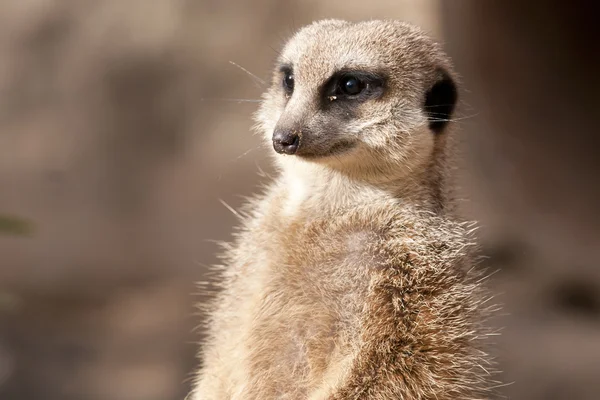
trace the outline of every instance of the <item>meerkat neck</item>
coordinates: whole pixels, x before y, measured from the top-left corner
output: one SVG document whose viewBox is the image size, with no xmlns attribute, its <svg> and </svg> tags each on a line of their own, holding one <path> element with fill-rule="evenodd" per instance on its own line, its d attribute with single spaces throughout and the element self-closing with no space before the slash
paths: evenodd
<svg viewBox="0 0 600 400">
<path fill-rule="evenodd" d="M 407 177 L 399 177 L 376 181 L 358 178 L 320 164 L 298 161 L 283 169 L 279 180 L 282 187 L 286 188 L 286 197 L 284 209 L 288 215 L 294 214 L 297 210 L 309 210 L 315 213 L 330 213 L 345 209 L 367 205 L 388 204 L 407 204 L 436 212 L 441 210 L 440 203 L 445 202 L 438 189 L 443 180 L 442 175 L 425 170 Z M 432 185 L 437 189 L 432 191 Z"/>
</svg>

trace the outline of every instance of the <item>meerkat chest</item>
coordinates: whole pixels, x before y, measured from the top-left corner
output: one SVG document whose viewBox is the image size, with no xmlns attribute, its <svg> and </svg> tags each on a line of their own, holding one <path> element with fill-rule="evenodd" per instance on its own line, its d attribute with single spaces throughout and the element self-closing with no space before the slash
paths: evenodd
<svg viewBox="0 0 600 400">
<path fill-rule="evenodd" d="M 377 235 L 368 228 L 323 218 L 277 221 L 277 230 L 272 232 L 272 239 L 265 247 L 268 269 L 257 312 L 253 319 L 251 363 L 260 367 L 254 369 L 256 383 L 268 376 L 272 383 L 273 395 L 291 390 L 300 391 L 297 395 L 306 395 L 329 375 L 335 375 L 336 366 L 343 364 L 359 346 L 359 324 L 369 283 L 369 272 L 376 260 Z"/>
<path fill-rule="evenodd" d="M 368 282 L 369 270 L 378 260 L 380 237 L 372 227 L 367 227 L 350 217 L 341 217 L 299 218 L 279 221 L 278 228 L 272 235 L 273 240 L 266 248 L 270 264 L 271 283 L 281 285 L 282 291 L 295 299 L 315 299 L 338 309 L 341 296 L 359 294 Z"/>
</svg>

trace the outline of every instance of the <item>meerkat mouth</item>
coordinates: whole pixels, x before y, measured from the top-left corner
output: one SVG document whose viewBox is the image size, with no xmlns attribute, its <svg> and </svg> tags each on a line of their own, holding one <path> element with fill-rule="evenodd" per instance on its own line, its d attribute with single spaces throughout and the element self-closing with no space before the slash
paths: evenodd
<svg viewBox="0 0 600 400">
<path fill-rule="evenodd" d="M 297 156 L 308 159 L 318 159 L 330 157 L 336 157 L 346 153 L 350 151 L 356 147 L 356 142 L 344 140 L 333 144 L 329 146 L 323 145 L 300 147 L 299 151 L 296 154 Z"/>
</svg>

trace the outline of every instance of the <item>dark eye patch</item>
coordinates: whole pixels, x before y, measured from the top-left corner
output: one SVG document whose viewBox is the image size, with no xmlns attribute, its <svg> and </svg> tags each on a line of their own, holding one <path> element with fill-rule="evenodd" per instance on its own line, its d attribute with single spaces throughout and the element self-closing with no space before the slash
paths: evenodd
<svg viewBox="0 0 600 400">
<path fill-rule="evenodd" d="M 379 98 L 383 93 L 386 80 L 382 74 L 368 71 L 363 71 L 343 70 L 332 75 L 323 86 L 321 90 L 323 105 L 335 102 L 345 102 L 349 101 L 356 102 L 363 102 L 367 100 Z"/>
</svg>

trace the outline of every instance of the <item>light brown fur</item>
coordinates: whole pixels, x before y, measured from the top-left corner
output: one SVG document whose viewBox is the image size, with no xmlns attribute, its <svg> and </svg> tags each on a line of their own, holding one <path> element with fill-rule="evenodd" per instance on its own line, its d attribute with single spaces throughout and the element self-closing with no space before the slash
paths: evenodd
<svg viewBox="0 0 600 400">
<path fill-rule="evenodd" d="M 440 79 L 452 76 L 450 63 L 438 47 L 415 27 L 394 21 L 373 21 L 354 24 L 332 20 L 315 23 L 301 30 L 284 48 L 279 62 L 293 65 L 296 85 L 291 96 L 283 96 L 279 70 L 257 115 L 258 129 L 270 141 L 274 130 L 289 125 L 301 132 L 300 146 L 320 153 L 319 157 L 276 155 L 281 175 L 250 205 L 234 244 L 225 251 L 222 288 L 209 319 L 209 337 L 202 350 L 203 366 L 191 398 L 195 400 L 246 399 L 485 399 L 491 384 L 488 356 L 482 351 L 484 299 L 473 265 L 471 227 L 454 217 L 450 173 L 450 126 L 434 134 L 429 125 L 431 118 L 423 109 L 425 93 Z M 382 96 L 347 106 L 324 104 L 319 89 L 338 69 L 385 71 L 387 79 Z M 343 140 L 354 144 L 349 150 L 330 154 L 330 143 Z"/>
</svg>

